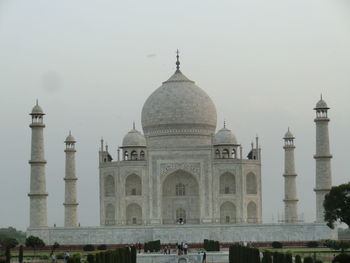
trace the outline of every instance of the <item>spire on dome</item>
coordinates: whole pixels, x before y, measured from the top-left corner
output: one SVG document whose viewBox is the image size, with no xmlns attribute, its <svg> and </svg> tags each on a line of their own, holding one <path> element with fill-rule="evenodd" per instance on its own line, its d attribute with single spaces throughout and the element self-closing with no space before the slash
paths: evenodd
<svg viewBox="0 0 350 263">
<path fill-rule="evenodd" d="M 224 118 L 224 128 L 226 128 L 226 120 Z"/>
<path fill-rule="evenodd" d="M 133 130 L 135 130 L 135 121 L 133 121 Z"/>
<path fill-rule="evenodd" d="M 179 53 L 179 52 L 178 48 L 176 52 L 177 54 L 176 59 L 177 57 L 176 66 L 177 71 L 181 70 L 180 69 Z"/>
</svg>

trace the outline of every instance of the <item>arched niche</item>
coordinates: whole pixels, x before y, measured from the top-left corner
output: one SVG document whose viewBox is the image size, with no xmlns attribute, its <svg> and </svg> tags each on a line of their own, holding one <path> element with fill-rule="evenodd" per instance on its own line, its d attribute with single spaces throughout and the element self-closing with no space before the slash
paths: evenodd
<svg viewBox="0 0 350 263">
<path fill-rule="evenodd" d="M 251 172 L 247 174 L 246 179 L 246 193 L 249 194 L 257 194 L 257 179 L 255 174 Z"/>
<path fill-rule="evenodd" d="M 250 201 L 247 206 L 247 219 L 248 223 L 257 223 L 257 207 L 255 203 L 256 202 Z"/>
<path fill-rule="evenodd" d="M 226 201 L 220 207 L 220 222 L 226 224 L 236 223 L 236 207 L 232 202 Z"/>
<path fill-rule="evenodd" d="M 130 225 L 138 225 L 142 224 L 142 210 L 141 206 L 135 203 L 131 204 L 129 204 L 126 209 L 126 214 L 127 224 Z"/>
<path fill-rule="evenodd" d="M 226 172 L 222 174 L 219 179 L 220 182 L 219 183 L 220 188 L 219 191 L 220 194 L 235 194 L 236 192 L 236 182 L 235 177 L 232 173 Z"/>
<path fill-rule="evenodd" d="M 108 175 L 105 177 L 104 184 L 104 193 L 106 197 L 116 196 L 115 195 L 115 181 L 113 176 L 112 175 Z"/>
<path fill-rule="evenodd" d="M 132 174 L 128 175 L 125 181 L 125 192 L 126 196 L 130 196 L 134 195 L 134 196 L 138 195 L 142 195 L 142 182 L 140 176 L 139 176 L 135 174 Z"/>
<path fill-rule="evenodd" d="M 113 204 L 107 204 L 105 210 L 105 225 L 115 225 L 115 208 Z"/>
<path fill-rule="evenodd" d="M 162 212 L 163 224 L 174 224 L 178 223 L 178 211 L 185 211 L 186 219 L 186 223 L 196 224 L 200 222 L 199 191 L 199 186 L 197 180 L 194 175 L 186 171 L 182 170 L 178 170 L 174 172 L 166 176 L 166 177 L 162 184 Z"/>
</svg>

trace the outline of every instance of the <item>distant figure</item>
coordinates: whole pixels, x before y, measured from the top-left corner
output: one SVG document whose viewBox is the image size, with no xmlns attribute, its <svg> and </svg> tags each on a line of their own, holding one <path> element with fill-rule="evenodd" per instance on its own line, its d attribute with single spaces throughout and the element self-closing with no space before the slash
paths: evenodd
<svg viewBox="0 0 350 263">
<path fill-rule="evenodd" d="M 206 263 L 206 252 L 203 253 L 202 263 Z"/>
<path fill-rule="evenodd" d="M 185 242 L 183 246 L 184 254 L 187 255 L 188 248 L 188 244 L 186 243 Z"/>
<path fill-rule="evenodd" d="M 56 256 L 53 252 L 51 255 L 52 262 L 55 263 L 56 263 Z"/>
</svg>

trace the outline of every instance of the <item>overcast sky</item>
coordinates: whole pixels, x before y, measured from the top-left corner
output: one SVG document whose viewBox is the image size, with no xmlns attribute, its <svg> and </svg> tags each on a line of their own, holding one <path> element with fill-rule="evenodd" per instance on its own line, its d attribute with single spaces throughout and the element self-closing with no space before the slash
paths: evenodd
<svg viewBox="0 0 350 263">
<path fill-rule="evenodd" d="M 0 114 L 1 118 L 0 177 L 0 227 L 12 226 L 25 230 L 29 223 L 29 183 L 30 167 L 28 163 L 30 156 L 30 111 L 37 98 L 45 113 L 45 140 L 49 225 L 63 225 L 64 175 L 64 140 L 70 129 L 76 138 L 79 211 L 79 220 L 82 226 L 99 225 L 98 149 L 100 137 L 104 137 L 114 158 L 124 135 L 132 128 L 132 121 L 141 130 L 140 117 L 143 104 L 149 95 L 175 71 L 175 50 L 180 49 L 181 71 L 209 94 L 216 106 L 218 115 L 218 129 L 222 127 L 224 118 L 244 148 L 244 155 L 248 153 L 252 139 L 259 134 L 262 150 L 263 216 L 265 222 L 277 221 L 283 212 L 283 136 L 289 125 L 296 138 L 296 161 L 299 210 L 307 222 L 315 219 L 315 162 L 313 158 L 315 151 L 315 129 L 313 108 L 322 93 L 329 106 L 333 185 L 350 181 L 349 151 L 350 109 L 350 6 L 349 0 L 233 0 L 205 1 L 201 0 L 157 1 L 110 1 L 64 0 L 58 1 L 36 0 L 0 0 Z"/>
</svg>

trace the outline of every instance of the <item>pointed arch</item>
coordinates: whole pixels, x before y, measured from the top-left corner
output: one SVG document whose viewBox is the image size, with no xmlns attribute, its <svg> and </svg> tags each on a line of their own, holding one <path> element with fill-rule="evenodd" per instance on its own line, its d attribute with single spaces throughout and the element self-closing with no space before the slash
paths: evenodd
<svg viewBox="0 0 350 263">
<path fill-rule="evenodd" d="M 257 194 L 257 179 L 255 174 L 251 172 L 247 174 L 246 179 L 246 193 L 249 194 Z"/>
<path fill-rule="evenodd" d="M 113 204 L 107 204 L 105 211 L 105 225 L 115 225 L 115 208 Z"/>
<path fill-rule="evenodd" d="M 236 223 L 236 207 L 232 202 L 226 201 L 220 207 L 220 222 L 223 223 L 229 224 L 232 223 Z"/>
<path fill-rule="evenodd" d="M 133 204 L 129 204 L 126 209 L 126 214 L 127 224 L 129 225 L 133 225 L 137 224 L 138 225 L 142 224 L 142 210 L 141 206 L 135 203 L 131 203 Z"/>
<path fill-rule="evenodd" d="M 116 196 L 115 195 L 115 181 L 113 176 L 112 175 L 108 175 L 105 177 L 104 184 L 104 193 L 106 197 Z"/>
<path fill-rule="evenodd" d="M 196 177 L 192 174 L 190 172 L 179 169 L 167 175 L 164 179 L 162 186 L 162 220 L 163 224 L 176 224 L 179 220 L 180 216 L 179 215 L 180 208 L 186 212 L 182 213 L 183 223 L 186 219 L 186 223 L 191 224 L 198 224 L 200 221 L 199 189 L 199 185 Z"/>
<path fill-rule="evenodd" d="M 255 203 L 256 202 L 250 201 L 247 206 L 247 222 L 250 223 L 257 223 L 257 207 Z"/>
<path fill-rule="evenodd" d="M 236 192 L 236 182 L 234 174 L 227 172 L 226 172 L 222 174 L 219 179 L 220 182 L 219 183 L 220 188 L 219 191 L 220 194 L 235 194 Z"/>
<path fill-rule="evenodd" d="M 224 149 L 222 152 L 222 157 L 223 159 L 227 159 L 230 158 L 230 153 L 228 149 Z"/>
<path fill-rule="evenodd" d="M 128 175 L 125 181 L 125 193 L 127 196 L 134 195 L 142 195 L 142 182 L 141 177 L 135 174 L 131 174 L 129 175 Z"/>
</svg>

